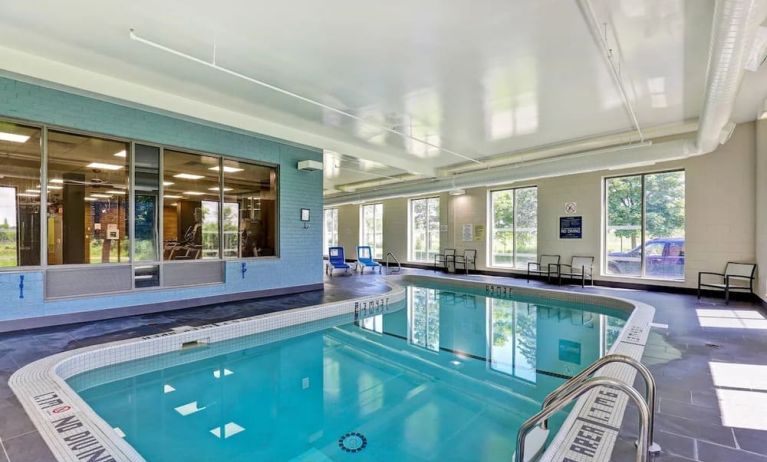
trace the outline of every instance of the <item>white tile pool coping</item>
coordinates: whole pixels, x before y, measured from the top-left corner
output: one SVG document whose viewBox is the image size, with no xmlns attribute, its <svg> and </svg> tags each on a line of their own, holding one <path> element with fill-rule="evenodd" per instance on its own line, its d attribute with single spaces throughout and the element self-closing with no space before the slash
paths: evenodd
<svg viewBox="0 0 767 462">
<path fill-rule="evenodd" d="M 398 281 L 409 283 L 429 282 L 482 290 L 488 295 L 501 298 L 512 295 L 540 296 L 576 303 L 595 304 L 631 313 L 619 337 L 608 353 L 624 354 L 640 361 L 649 334 L 655 310 L 649 305 L 620 298 L 561 290 L 522 287 L 500 283 L 417 275 L 387 278 L 390 292 L 206 325 L 185 330 L 180 329 L 138 338 L 101 344 L 55 354 L 26 365 L 11 376 L 9 384 L 56 458 L 62 462 L 80 462 L 85 459 L 103 462 L 144 461 L 143 457 L 106 422 L 93 411 L 65 381 L 71 377 L 93 369 L 179 350 L 185 342 L 201 341 L 212 343 L 343 316 L 366 316 L 383 313 L 392 305 L 405 299 L 407 290 Z M 599 387 L 579 398 L 563 425 L 539 460 L 548 461 L 602 462 L 610 459 L 629 397 L 621 393 L 604 394 L 607 389 Z M 616 378 L 632 385 L 636 372 L 630 366 L 615 363 L 603 368 L 595 375 Z"/>
</svg>

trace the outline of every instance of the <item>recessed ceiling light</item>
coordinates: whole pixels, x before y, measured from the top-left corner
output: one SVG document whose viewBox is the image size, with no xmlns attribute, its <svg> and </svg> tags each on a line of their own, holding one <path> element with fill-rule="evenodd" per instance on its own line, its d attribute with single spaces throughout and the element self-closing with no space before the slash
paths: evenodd
<svg viewBox="0 0 767 462">
<path fill-rule="evenodd" d="M 232 173 L 241 172 L 245 169 L 227 166 L 223 166 L 223 171 L 226 173 Z M 215 166 L 210 168 L 208 170 L 219 171 L 219 166 Z"/>
<path fill-rule="evenodd" d="M 175 184 L 174 182 L 166 181 L 164 181 L 163 184 L 163 186 L 170 186 Z"/>
<path fill-rule="evenodd" d="M 29 140 L 30 136 L 10 133 L 4 132 L 0 132 L 0 140 L 18 143 L 24 143 Z"/>
<path fill-rule="evenodd" d="M 207 190 L 214 191 L 219 191 L 219 188 L 217 187 L 212 187 Z M 225 187 L 223 189 L 224 192 L 231 191 L 233 190 L 233 188 L 229 188 Z"/>
<path fill-rule="evenodd" d="M 198 180 L 204 178 L 204 176 L 203 175 L 199 175 L 184 173 L 180 173 L 173 176 L 176 178 L 194 180 Z"/>
<path fill-rule="evenodd" d="M 164 198 L 167 199 L 179 199 L 183 198 L 183 196 L 177 195 L 164 195 Z"/>
<path fill-rule="evenodd" d="M 191 191 L 185 191 L 184 194 L 195 196 L 199 196 L 207 194 L 203 192 Z M 166 197 L 168 197 L 167 195 Z"/>
<path fill-rule="evenodd" d="M 95 194 L 90 194 L 90 197 L 97 198 L 111 198 L 111 195 L 106 194 L 102 194 L 94 193 Z"/>
<path fill-rule="evenodd" d="M 120 165 L 111 164 L 98 162 L 93 162 L 89 164 L 86 167 L 94 169 L 99 169 L 115 171 L 124 168 L 124 166 Z"/>
<path fill-rule="evenodd" d="M 63 184 L 64 182 L 64 180 L 62 179 L 56 178 L 48 180 L 50 183 L 59 184 Z"/>
<path fill-rule="evenodd" d="M 114 154 L 115 157 L 126 158 L 127 156 L 127 154 L 125 150 L 122 150 Z"/>
</svg>

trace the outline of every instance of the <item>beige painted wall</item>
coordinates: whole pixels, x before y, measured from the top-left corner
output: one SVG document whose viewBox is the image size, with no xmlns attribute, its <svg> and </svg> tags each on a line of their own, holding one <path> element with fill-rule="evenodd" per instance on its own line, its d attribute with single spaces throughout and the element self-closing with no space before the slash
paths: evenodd
<svg viewBox="0 0 767 462">
<path fill-rule="evenodd" d="M 574 255 L 592 255 L 596 257 L 596 273 L 601 273 L 600 259 L 602 242 L 602 184 L 605 177 L 634 173 L 682 169 L 686 170 L 686 273 L 684 283 L 652 280 L 652 284 L 696 286 L 698 271 L 720 271 L 728 260 L 755 261 L 756 254 L 756 124 L 751 123 L 738 126 L 731 140 L 713 153 L 685 160 L 663 163 L 649 167 L 571 175 L 508 185 L 516 187 L 538 185 L 538 253 L 559 254 L 566 263 Z M 478 269 L 490 269 L 487 264 L 487 224 L 488 188 L 473 188 L 462 196 L 440 195 L 442 224 L 447 226 L 447 231 L 442 233 L 442 248 L 473 248 L 478 250 Z M 384 247 L 398 256 L 407 256 L 408 214 L 408 198 L 384 200 Z M 351 256 L 359 238 L 359 205 L 339 206 L 340 240 Z M 564 214 L 564 202 L 577 202 L 577 215 L 583 216 L 583 240 L 560 240 L 558 236 L 558 218 Z M 462 242 L 461 226 L 468 223 L 485 225 L 486 229 L 484 241 Z M 762 236 L 765 241 L 762 251 L 763 262 L 767 265 L 767 226 L 762 226 Z M 602 276 L 596 279 L 630 281 L 636 279 Z M 763 138 L 767 141 L 767 127 L 762 125 Z M 767 181 L 767 167 L 763 167 L 765 175 L 761 189 Z M 767 163 L 767 142 L 762 152 Z M 504 189 L 500 186 L 491 189 Z"/>
</svg>

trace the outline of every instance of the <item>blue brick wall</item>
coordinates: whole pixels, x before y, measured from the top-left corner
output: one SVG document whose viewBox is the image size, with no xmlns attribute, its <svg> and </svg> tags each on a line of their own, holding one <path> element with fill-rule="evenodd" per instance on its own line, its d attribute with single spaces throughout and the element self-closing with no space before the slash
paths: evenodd
<svg viewBox="0 0 767 462">
<path fill-rule="evenodd" d="M 279 258 L 271 259 L 246 260 L 248 270 L 242 279 L 240 261 L 234 260 L 226 262 L 226 284 L 186 288 L 166 289 L 73 299 L 45 301 L 43 289 L 43 275 L 40 270 L 0 272 L 0 321 L 130 306 L 234 293 L 323 283 L 322 244 L 322 172 L 304 172 L 297 170 L 297 161 L 307 159 L 322 160 L 321 152 L 243 132 L 172 117 L 5 78 L 0 78 L 0 117 L 10 117 L 85 131 L 253 160 L 279 164 Z M 299 218 L 300 207 L 312 210 L 312 225 L 306 230 Z M 19 277 L 24 274 L 24 298 L 20 298 Z"/>
</svg>

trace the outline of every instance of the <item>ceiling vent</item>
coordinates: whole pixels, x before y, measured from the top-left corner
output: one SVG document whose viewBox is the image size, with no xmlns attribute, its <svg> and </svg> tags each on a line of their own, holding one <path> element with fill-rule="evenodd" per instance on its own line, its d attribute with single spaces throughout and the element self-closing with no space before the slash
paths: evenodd
<svg viewBox="0 0 767 462">
<path fill-rule="evenodd" d="M 307 171 L 319 171 L 323 170 L 323 163 L 318 161 L 312 160 L 304 160 L 298 162 L 298 170 Z"/>
</svg>

